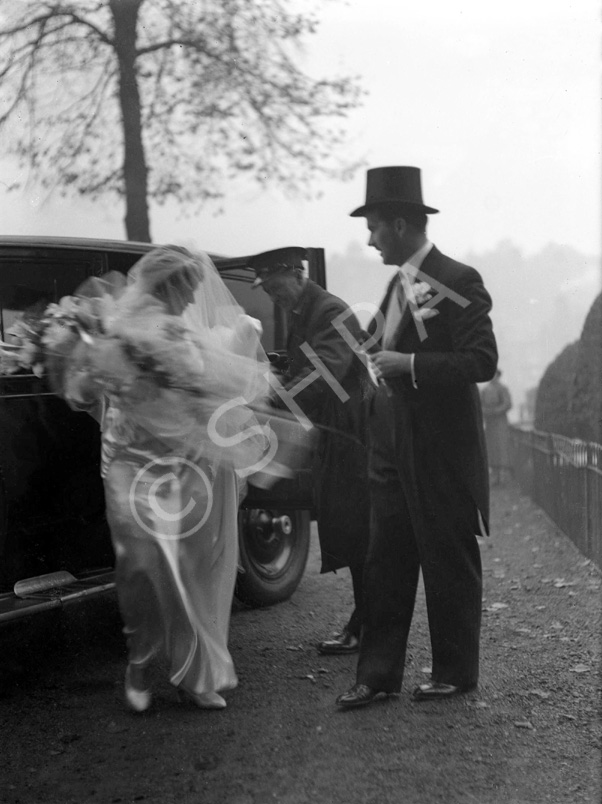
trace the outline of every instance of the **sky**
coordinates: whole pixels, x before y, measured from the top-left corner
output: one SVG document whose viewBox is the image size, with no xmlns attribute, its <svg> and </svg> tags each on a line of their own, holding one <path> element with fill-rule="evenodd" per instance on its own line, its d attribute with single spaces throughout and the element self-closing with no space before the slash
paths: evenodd
<svg viewBox="0 0 602 804">
<path fill-rule="evenodd" d="M 600 11 L 597 0 L 508 0 L 502 3 L 479 0 L 325 0 L 316 6 L 322 21 L 318 34 L 309 38 L 299 65 L 315 76 L 347 73 L 358 75 L 367 94 L 363 107 L 348 118 L 348 142 L 343 156 L 363 159 L 368 167 L 403 164 L 421 167 L 425 202 L 442 211 L 430 219 L 429 236 L 443 251 L 455 257 L 494 248 L 499 241 L 509 239 L 525 252 L 534 253 L 550 242 L 569 245 L 586 254 L 600 254 Z M 350 182 L 331 181 L 315 186 L 322 196 L 311 201 L 293 200 L 274 189 L 263 192 L 242 183 L 230 186 L 222 215 L 211 205 L 195 213 L 172 206 L 151 209 L 153 241 L 185 242 L 213 252 L 236 256 L 286 245 L 322 246 L 328 254 L 344 252 L 351 241 L 367 242 L 364 220 L 349 218 L 349 212 L 365 200 L 365 172 L 362 168 Z M 0 233 L 77 235 L 124 238 L 123 209 L 113 199 L 94 203 L 43 197 L 35 187 L 14 195 L 1 188 L 19 173 L 15 164 L 6 158 L 0 162 Z M 303 9 L 305 0 L 294 0 Z"/>
</svg>

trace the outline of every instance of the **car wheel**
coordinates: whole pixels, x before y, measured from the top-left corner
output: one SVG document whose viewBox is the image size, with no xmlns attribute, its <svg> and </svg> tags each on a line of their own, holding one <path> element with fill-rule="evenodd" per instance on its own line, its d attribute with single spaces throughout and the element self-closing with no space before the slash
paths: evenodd
<svg viewBox="0 0 602 804">
<path fill-rule="evenodd" d="M 252 606 L 270 605 L 288 599 L 298 586 L 306 566 L 310 542 L 310 516 L 308 511 L 292 511 L 251 509 L 241 511 L 239 517 L 240 570 L 238 576 L 235 595 L 240 601 Z"/>
</svg>

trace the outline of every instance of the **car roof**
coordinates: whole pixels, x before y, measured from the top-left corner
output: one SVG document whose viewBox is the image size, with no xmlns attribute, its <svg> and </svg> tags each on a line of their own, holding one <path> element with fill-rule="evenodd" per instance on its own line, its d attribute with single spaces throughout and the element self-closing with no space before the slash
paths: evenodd
<svg viewBox="0 0 602 804">
<path fill-rule="evenodd" d="M 81 250 L 118 252 L 125 253 L 136 253 L 143 254 L 162 244 L 127 240 L 108 239 L 79 237 L 53 236 L 7 235 L 0 235 L 0 247 L 13 247 L 22 246 L 44 248 L 55 248 Z M 208 252 L 209 256 L 218 266 L 222 270 L 247 267 L 248 256 L 231 258 L 233 257 Z"/>
<path fill-rule="evenodd" d="M 144 253 L 153 248 L 158 244 L 135 241 L 78 237 L 13 235 L 0 235 L 0 245 L 6 246 L 11 245 L 71 248 L 81 250 L 105 250 L 119 252 L 135 252 Z"/>
</svg>

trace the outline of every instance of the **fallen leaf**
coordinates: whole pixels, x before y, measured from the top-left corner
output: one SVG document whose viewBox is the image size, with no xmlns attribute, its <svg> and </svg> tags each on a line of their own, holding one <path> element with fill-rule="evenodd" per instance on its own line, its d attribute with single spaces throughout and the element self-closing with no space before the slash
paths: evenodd
<svg viewBox="0 0 602 804">
<path fill-rule="evenodd" d="M 486 611 L 496 611 L 510 607 L 508 606 L 510 605 L 503 603 L 497 602 L 492 604 L 486 608 Z"/>
<path fill-rule="evenodd" d="M 529 691 L 529 694 L 534 695 L 544 700 L 550 697 L 551 697 L 551 693 L 549 693 L 539 689 L 534 689 Z"/>
<path fill-rule="evenodd" d="M 432 667 L 428 666 L 426 666 L 421 668 L 421 672 L 425 674 L 429 674 L 429 676 L 432 672 Z"/>
<path fill-rule="evenodd" d="M 287 646 L 286 649 L 292 651 L 298 651 L 303 650 L 303 648 L 300 644 L 299 646 Z"/>
<path fill-rule="evenodd" d="M 207 755 L 205 756 L 201 756 L 196 759 L 193 764 L 194 769 L 198 771 L 212 770 L 216 768 L 220 763 L 220 759 L 213 755 Z"/>
<path fill-rule="evenodd" d="M 530 729 L 534 728 L 532 723 L 529 721 L 515 721 L 513 725 L 518 728 Z"/>
<path fill-rule="evenodd" d="M 572 672 L 581 673 L 585 673 L 590 671 L 590 667 L 582 663 L 581 663 L 569 669 Z"/>
<path fill-rule="evenodd" d="M 129 730 L 129 726 L 122 724 L 118 724 L 114 722 L 111 722 L 107 725 L 106 730 L 107 732 L 117 734 L 115 733 L 120 733 Z"/>
<path fill-rule="evenodd" d="M 489 704 L 483 701 L 477 701 L 471 705 L 475 708 L 482 709 L 489 708 Z"/>
<path fill-rule="evenodd" d="M 61 743 L 68 744 L 76 741 L 81 739 L 81 735 L 77 734 L 64 734 L 59 737 Z"/>
</svg>

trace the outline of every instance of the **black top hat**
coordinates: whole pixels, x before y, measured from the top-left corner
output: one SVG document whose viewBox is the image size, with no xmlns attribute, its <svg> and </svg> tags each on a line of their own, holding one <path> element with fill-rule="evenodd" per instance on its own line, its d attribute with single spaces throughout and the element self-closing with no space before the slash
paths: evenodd
<svg viewBox="0 0 602 804">
<path fill-rule="evenodd" d="M 266 279 L 288 270 L 295 268 L 303 268 L 302 261 L 307 259 L 306 248 L 296 247 L 285 247 L 260 253 L 249 258 L 248 263 L 249 267 L 253 268 L 257 276 L 252 286 L 254 288 L 262 284 Z"/>
<path fill-rule="evenodd" d="M 387 167 L 372 168 L 367 171 L 366 200 L 364 205 L 349 214 L 354 217 L 362 217 L 371 209 L 380 204 L 396 204 L 427 213 L 438 213 L 437 209 L 424 205 L 422 198 L 420 168 L 408 166 L 393 166 Z"/>
</svg>

